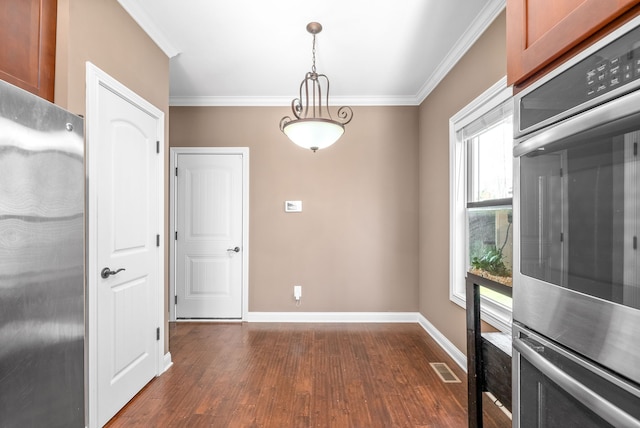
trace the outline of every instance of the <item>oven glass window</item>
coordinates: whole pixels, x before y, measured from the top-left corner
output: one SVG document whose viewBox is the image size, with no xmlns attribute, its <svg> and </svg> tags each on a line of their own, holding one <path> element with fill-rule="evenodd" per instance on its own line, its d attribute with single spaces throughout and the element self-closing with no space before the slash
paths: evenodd
<svg viewBox="0 0 640 428">
<path fill-rule="evenodd" d="M 614 427 L 594 413 L 587 407 L 572 397 L 549 379 L 525 359 L 521 359 L 520 421 L 520 428 L 558 427 L 603 428 Z"/>
<path fill-rule="evenodd" d="M 640 410 L 637 386 L 623 382 L 619 378 L 611 377 L 610 372 L 589 363 L 578 355 L 564 350 L 552 342 L 545 345 L 527 338 L 525 334 L 520 333 L 521 346 L 534 351 L 535 360 L 531 361 L 524 355 L 516 350 L 516 357 L 519 364 L 519 373 L 517 381 L 517 404 L 519 412 L 520 427 L 575 427 L 580 428 L 622 426 L 637 426 L 640 422 Z"/>
<path fill-rule="evenodd" d="M 640 309 L 638 230 L 640 214 L 640 166 L 638 160 L 640 133 L 635 120 L 636 129 L 629 129 L 628 123 L 615 131 L 609 126 L 589 131 L 552 144 L 521 158 L 520 194 L 521 206 L 521 270 L 522 274 L 609 301 Z"/>
</svg>

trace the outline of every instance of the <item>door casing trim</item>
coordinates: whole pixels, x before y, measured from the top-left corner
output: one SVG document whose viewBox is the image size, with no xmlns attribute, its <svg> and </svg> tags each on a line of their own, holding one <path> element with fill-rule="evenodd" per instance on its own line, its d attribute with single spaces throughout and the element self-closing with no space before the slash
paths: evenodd
<svg viewBox="0 0 640 428">
<path fill-rule="evenodd" d="M 90 62 L 86 62 L 86 98 L 85 153 L 86 179 L 85 252 L 86 276 L 85 299 L 86 303 L 85 326 L 87 338 L 85 342 L 85 371 L 86 381 L 85 398 L 86 422 L 88 427 L 98 427 L 97 414 L 98 403 L 97 390 L 97 306 L 97 294 L 91 291 L 96 289 L 98 272 L 97 255 L 93 244 L 97 238 L 97 184 L 91 172 L 96 170 L 99 159 L 92 154 L 96 139 L 94 132 L 98 125 L 97 111 L 99 87 L 103 87 L 132 103 L 158 120 L 157 134 L 159 142 L 158 194 L 159 208 L 157 215 L 160 227 L 158 231 L 160 235 L 158 254 L 158 278 L 159 287 L 155 290 L 157 306 L 155 315 L 159 333 L 159 339 L 156 343 L 156 376 L 162 374 L 171 364 L 164 355 L 165 341 L 165 302 L 164 298 L 165 282 L 165 268 L 164 263 L 165 247 L 163 233 L 165 222 L 164 214 L 165 204 L 164 186 L 165 178 L 165 135 L 164 131 L 165 117 L 164 113 Z"/>
<path fill-rule="evenodd" d="M 200 154 L 205 155 L 220 154 L 231 155 L 236 154 L 242 156 L 242 248 L 242 313 L 241 320 L 245 322 L 248 313 L 249 291 L 249 210 L 249 147 L 170 147 L 170 166 L 169 171 L 174 172 L 177 165 L 178 155 L 183 154 Z M 170 281 L 169 300 L 169 321 L 176 321 L 175 307 L 176 283 L 176 255 L 175 240 L 170 237 L 169 244 Z M 170 181 L 169 209 L 170 225 L 169 232 L 171 236 L 176 233 L 176 217 L 177 209 L 176 205 L 177 179 L 173 172 Z"/>
</svg>

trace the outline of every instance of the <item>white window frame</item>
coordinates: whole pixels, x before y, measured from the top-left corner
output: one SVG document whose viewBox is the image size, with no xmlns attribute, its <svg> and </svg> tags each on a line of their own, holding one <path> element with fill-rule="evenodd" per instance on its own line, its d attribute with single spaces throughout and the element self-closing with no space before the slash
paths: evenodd
<svg viewBox="0 0 640 428">
<path fill-rule="evenodd" d="M 468 241 L 467 230 L 467 195 L 466 191 L 467 185 L 466 144 L 458 139 L 459 132 L 466 126 L 511 98 L 512 94 L 512 88 L 507 86 L 506 76 L 449 119 L 450 163 L 450 294 L 450 300 L 466 309 L 466 282 Z M 511 308 L 481 296 L 481 318 L 497 329 L 506 333 L 511 334 L 512 313 Z"/>
</svg>

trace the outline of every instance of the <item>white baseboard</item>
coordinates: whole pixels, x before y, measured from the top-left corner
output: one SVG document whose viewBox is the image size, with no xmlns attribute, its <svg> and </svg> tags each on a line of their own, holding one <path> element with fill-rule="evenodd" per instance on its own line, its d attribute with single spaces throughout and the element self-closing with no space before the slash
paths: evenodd
<svg viewBox="0 0 640 428">
<path fill-rule="evenodd" d="M 357 322 L 368 323 L 418 323 L 453 360 L 466 372 L 467 368 L 467 362 L 466 355 L 462 352 L 420 313 L 416 312 L 248 312 L 243 322 L 274 322 L 291 323 L 295 322 L 308 323 L 353 323 Z M 172 365 L 170 352 L 165 357 L 165 371 Z"/>
<path fill-rule="evenodd" d="M 246 320 L 233 318 L 231 319 L 219 318 L 221 319 L 212 319 L 196 318 L 192 319 L 186 318 L 184 319 L 171 320 L 168 322 L 181 323 L 240 323 Z"/>
<path fill-rule="evenodd" d="M 162 373 L 166 372 L 173 364 L 170 352 L 168 352 L 164 355 L 163 362 L 163 368 Z"/>
<path fill-rule="evenodd" d="M 418 322 L 418 312 L 249 312 L 243 321 L 250 322 L 299 322 L 322 323 L 351 323 L 355 322 L 374 323 L 394 322 L 401 323 L 413 323 Z"/>
<path fill-rule="evenodd" d="M 418 319 L 417 321 L 446 353 L 466 372 L 467 370 L 467 360 L 466 355 L 462 352 L 432 324 L 421 314 L 418 314 Z"/>
</svg>

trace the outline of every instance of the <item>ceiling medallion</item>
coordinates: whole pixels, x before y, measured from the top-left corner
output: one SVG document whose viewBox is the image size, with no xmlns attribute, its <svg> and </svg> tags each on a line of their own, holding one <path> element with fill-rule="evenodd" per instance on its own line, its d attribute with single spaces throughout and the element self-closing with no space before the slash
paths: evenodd
<svg viewBox="0 0 640 428">
<path fill-rule="evenodd" d="M 316 35 L 322 31 L 322 25 L 316 22 L 311 22 L 306 26 L 307 31 L 313 35 L 312 55 L 313 59 L 311 72 L 307 72 L 300 86 L 299 97 L 292 100 L 291 104 L 294 120 L 289 116 L 283 117 L 280 122 L 280 130 L 293 142 L 301 147 L 310 149 L 314 152 L 330 146 L 340 138 L 344 132 L 344 126 L 350 122 L 353 116 L 352 108 L 346 106 L 340 107 L 337 111 L 337 120 L 333 119 L 329 110 L 329 80 L 327 76 L 316 72 L 316 59 L 315 55 Z"/>
</svg>

